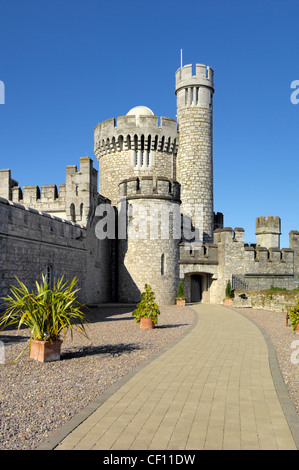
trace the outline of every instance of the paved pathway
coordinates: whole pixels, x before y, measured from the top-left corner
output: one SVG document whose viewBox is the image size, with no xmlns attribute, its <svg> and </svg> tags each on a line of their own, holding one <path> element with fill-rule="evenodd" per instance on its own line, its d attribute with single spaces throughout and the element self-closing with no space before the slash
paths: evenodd
<svg viewBox="0 0 299 470">
<path fill-rule="evenodd" d="M 58 450 L 74 449 L 121 450 L 219 450 L 224 449 L 287 450 L 299 448 L 299 419 L 285 389 L 272 346 L 255 324 L 234 310 L 218 305 L 197 304 L 191 307 L 198 313 L 197 323 L 180 341 L 144 365 L 115 387 L 102 396 L 60 430 L 44 448 L 54 448 Z"/>
</svg>

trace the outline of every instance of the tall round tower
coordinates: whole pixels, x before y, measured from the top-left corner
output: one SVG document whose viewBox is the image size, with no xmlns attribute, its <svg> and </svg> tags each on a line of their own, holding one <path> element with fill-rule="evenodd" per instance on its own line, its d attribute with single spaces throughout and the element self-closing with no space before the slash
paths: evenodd
<svg viewBox="0 0 299 470">
<path fill-rule="evenodd" d="M 177 179 L 181 186 L 181 210 L 183 215 L 191 220 L 199 235 L 198 241 L 209 242 L 213 241 L 214 220 L 213 201 L 213 112 L 212 99 L 214 91 L 213 72 L 211 68 L 201 64 L 196 64 L 194 76 L 192 72 L 192 65 L 187 65 L 177 70 L 176 75 L 177 116 L 179 140 L 177 159 Z"/>
</svg>

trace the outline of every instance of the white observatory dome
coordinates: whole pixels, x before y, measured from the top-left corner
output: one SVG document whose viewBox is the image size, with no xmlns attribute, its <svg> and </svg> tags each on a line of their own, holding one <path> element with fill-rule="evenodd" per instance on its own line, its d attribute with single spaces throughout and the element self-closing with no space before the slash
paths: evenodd
<svg viewBox="0 0 299 470">
<path fill-rule="evenodd" d="M 154 116 L 154 114 L 152 110 L 145 106 L 138 106 L 133 108 L 126 114 L 129 116 L 137 116 L 135 117 L 144 116 Z"/>
</svg>

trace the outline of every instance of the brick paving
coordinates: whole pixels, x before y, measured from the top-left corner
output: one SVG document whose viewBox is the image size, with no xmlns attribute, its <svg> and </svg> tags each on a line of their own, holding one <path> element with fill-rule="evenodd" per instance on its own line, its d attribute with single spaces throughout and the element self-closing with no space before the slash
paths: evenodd
<svg viewBox="0 0 299 470">
<path fill-rule="evenodd" d="M 182 450 L 297 450 L 299 446 L 299 418 L 284 386 L 274 353 L 259 328 L 242 314 L 223 306 L 210 304 L 197 304 L 190 306 L 197 312 L 197 321 L 193 328 L 178 342 L 134 371 L 119 382 L 52 436 L 51 440 L 43 445 L 42 449 L 69 450 Z"/>
</svg>

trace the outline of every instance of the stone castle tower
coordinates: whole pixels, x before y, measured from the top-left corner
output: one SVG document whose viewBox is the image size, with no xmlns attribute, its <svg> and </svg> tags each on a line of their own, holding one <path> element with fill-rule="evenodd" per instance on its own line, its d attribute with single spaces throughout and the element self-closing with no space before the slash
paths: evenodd
<svg viewBox="0 0 299 470">
<path fill-rule="evenodd" d="M 281 223 L 281 221 L 279 217 L 270 216 L 267 218 L 263 216 L 256 218 L 256 242 L 257 246 L 268 248 L 280 248 Z"/>
<path fill-rule="evenodd" d="M 177 124 L 175 119 L 164 117 L 159 118 L 146 106 L 137 106 L 129 111 L 126 116 L 117 117 L 117 121 L 110 119 L 98 124 L 94 133 L 94 150 L 99 162 L 100 170 L 99 185 L 100 193 L 111 201 L 112 205 L 118 208 L 118 220 L 119 226 L 122 222 L 126 225 L 118 230 L 119 239 L 117 245 L 117 300 L 124 302 L 133 302 L 140 297 L 140 293 L 144 288 L 145 283 L 150 284 L 160 302 L 165 304 L 174 302 L 179 278 L 179 270 L 178 263 L 181 220 L 179 207 L 180 203 L 180 188 L 176 180 Z M 119 234 L 125 232 L 124 238 Z"/>
<path fill-rule="evenodd" d="M 212 242 L 215 225 L 213 203 L 212 99 L 214 90 L 212 69 L 200 64 L 196 64 L 196 73 L 192 76 L 192 65 L 187 65 L 176 71 L 177 120 L 165 117 L 158 118 L 150 109 L 144 106 L 138 106 L 130 110 L 126 116 L 110 119 L 98 124 L 94 132 L 94 151 L 100 165 L 99 180 L 99 192 L 111 201 L 112 206 L 118 207 L 119 218 L 126 221 L 126 237 L 117 242 L 118 257 L 117 288 L 119 301 L 128 302 L 137 300 L 146 283 L 149 283 L 155 292 L 160 303 L 165 304 L 174 303 L 180 276 L 179 269 L 179 251 L 182 238 L 188 241 L 193 240 L 194 234 L 199 234 L 195 241 Z M 183 230 L 188 219 L 190 227 L 189 231 Z"/>
<path fill-rule="evenodd" d="M 174 304 L 179 280 L 179 243 L 181 236 L 180 193 L 179 184 L 162 176 L 155 179 L 151 176 L 145 176 L 140 178 L 135 177 L 120 183 L 119 222 L 125 219 L 126 236 L 118 240 L 118 300 L 122 302 L 133 302 L 140 297 L 140 293 L 144 290 L 145 283 L 149 284 L 155 293 L 158 301 L 162 304 Z"/>
<path fill-rule="evenodd" d="M 212 69 L 201 64 L 181 66 L 176 72 L 175 91 L 177 102 L 177 119 L 156 116 L 152 110 L 144 106 L 133 107 L 125 116 L 106 120 L 98 124 L 94 131 L 94 152 L 99 162 L 99 177 L 90 157 L 80 157 L 80 169 L 73 165 L 66 167 L 66 183 L 59 186 L 53 185 L 19 187 L 18 182 L 12 178 L 10 170 L 0 170 L 0 293 L 6 294 L 16 275 L 25 282 L 34 283 L 42 271 L 50 278 L 63 273 L 68 279 L 75 275 L 80 279 L 84 302 L 94 304 L 108 302 L 137 303 L 146 283 L 151 285 L 159 305 L 174 305 L 179 281 L 184 283 L 187 302 L 223 302 L 226 284 L 230 280 L 234 288 L 253 289 L 280 287 L 291 289 L 298 287 L 299 271 L 299 233 L 296 229 L 290 232 L 289 248 L 280 248 L 281 221 L 279 217 L 257 217 L 256 222 L 256 244 L 244 244 L 244 228 L 223 227 L 223 213 L 214 213 L 213 202 L 213 113 L 214 73 Z M 105 231 L 110 216 L 109 230 Z"/>
<path fill-rule="evenodd" d="M 181 185 L 181 210 L 185 217 L 191 217 L 193 226 L 198 228 L 202 234 L 201 239 L 205 242 L 211 242 L 213 238 L 214 222 L 213 199 L 213 109 L 212 100 L 214 91 L 213 72 L 211 68 L 201 64 L 196 64 L 194 76 L 192 72 L 192 65 L 187 65 L 177 70 L 176 76 L 177 115 L 179 135 L 179 142 L 177 158 L 177 179 Z"/>
</svg>

